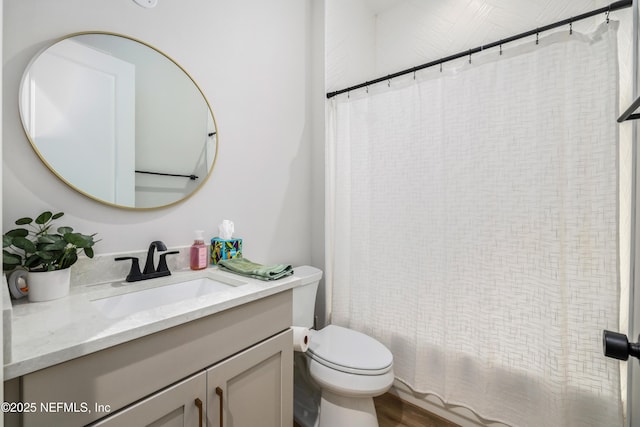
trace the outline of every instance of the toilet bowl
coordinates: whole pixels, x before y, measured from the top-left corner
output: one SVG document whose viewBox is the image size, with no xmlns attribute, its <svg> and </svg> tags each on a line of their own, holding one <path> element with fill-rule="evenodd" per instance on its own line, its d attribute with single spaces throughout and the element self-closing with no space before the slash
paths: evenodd
<svg viewBox="0 0 640 427">
<path fill-rule="evenodd" d="M 335 325 L 329 325 L 322 329 L 310 331 L 310 345 L 303 358 L 296 354 L 295 363 L 295 392 L 294 417 L 299 424 L 305 427 L 332 427 L 339 426 L 362 427 L 378 427 L 373 398 L 386 392 L 391 386 L 394 379 L 392 354 L 384 345 L 373 338 L 358 331 Z M 313 308 L 318 284 L 322 274 L 320 270 L 307 266 L 294 268 L 294 276 L 302 278 L 302 286 L 294 289 L 293 308 L 295 326 L 313 327 L 313 310 L 301 313 L 300 308 Z M 316 407 L 310 410 L 310 402 L 315 399 Z"/>
</svg>

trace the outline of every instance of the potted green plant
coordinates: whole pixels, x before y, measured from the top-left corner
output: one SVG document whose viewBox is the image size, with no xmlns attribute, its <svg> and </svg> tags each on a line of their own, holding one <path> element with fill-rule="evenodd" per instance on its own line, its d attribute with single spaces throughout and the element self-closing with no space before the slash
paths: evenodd
<svg viewBox="0 0 640 427">
<path fill-rule="evenodd" d="M 78 260 L 78 255 L 83 252 L 89 259 L 94 257 L 93 246 L 96 242 L 94 238 L 95 234 L 85 235 L 74 231 L 72 227 L 64 226 L 53 229 L 53 222 L 63 216 L 63 211 L 54 214 L 46 210 L 34 219 L 27 217 L 16 220 L 15 224 L 22 227 L 13 229 L 3 234 L 3 268 L 7 273 L 19 268 L 27 271 L 27 285 L 29 289 L 28 296 L 30 301 L 45 301 L 62 297 L 68 294 L 69 290 L 70 272 L 69 268 Z"/>
</svg>

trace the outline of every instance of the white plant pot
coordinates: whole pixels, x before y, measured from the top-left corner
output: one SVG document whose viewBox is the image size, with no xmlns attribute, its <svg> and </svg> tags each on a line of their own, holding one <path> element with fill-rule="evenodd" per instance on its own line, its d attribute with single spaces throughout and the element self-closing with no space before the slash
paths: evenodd
<svg viewBox="0 0 640 427">
<path fill-rule="evenodd" d="M 31 302 L 40 302 L 58 299 L 68 295 L 70 283 L 70 268 L 65 268 L 67 269 L 42 272 L 28 272 L 26 280 L 28 288 L 28 300 Z"/>
</svg>

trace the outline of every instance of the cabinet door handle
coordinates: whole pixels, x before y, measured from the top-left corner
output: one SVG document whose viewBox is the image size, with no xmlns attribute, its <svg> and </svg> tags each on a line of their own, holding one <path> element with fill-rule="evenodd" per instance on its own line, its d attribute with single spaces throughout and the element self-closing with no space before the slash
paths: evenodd
<svg viewBox="0 0 640 427">
<path fill-rule="evenodd" d="M 199 427 L 203 427 L 203 402 L 198 398 L 195 399 L 195 404 L 198 408 L 199 414 Z"/>
<path fill-rule="evenodd" d="M 223 427 L 223 391 L 220 387 L 216 387 L 215 391 L 219 398 L 219 412 L 220 410 L 219 417 L 219 427 Z"/>
</svg>

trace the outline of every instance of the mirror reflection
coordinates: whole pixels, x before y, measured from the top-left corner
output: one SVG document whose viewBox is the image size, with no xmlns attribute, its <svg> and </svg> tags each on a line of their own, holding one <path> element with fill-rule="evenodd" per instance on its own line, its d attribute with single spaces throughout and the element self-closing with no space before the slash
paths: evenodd
<svg viewBox="0 0 640 427">
<path fill-rule="evenodd" d="M 214 116 L 201 90 L 184 69 L 168 57 L 145 43 L 120 35 L 108 33 L 83 33 L 69 36 L 42 51 L 31 61 L 24 74 L 20 90 L 20 114 L 25 131 L 36 152 L 45 164 L 62 180 L 76 190 L 100 202 L 119 207 L 148 209 L 174 204 L 188 197 L 205 183 L 212 170 L 217 153 L 217 131 Z"/>
</svg>

